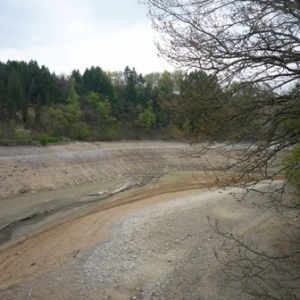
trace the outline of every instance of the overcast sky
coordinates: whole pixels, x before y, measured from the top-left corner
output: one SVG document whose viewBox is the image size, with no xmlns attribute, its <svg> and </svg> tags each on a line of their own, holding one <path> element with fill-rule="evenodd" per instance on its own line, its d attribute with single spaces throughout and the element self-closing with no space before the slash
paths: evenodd
<svg viewBox="0 0 300 300">
<path fill-rule="evenodd" d="M 168 70 L 172 69 L 168 63 L 157 56 L 157 51 L 153 43 L 156 33 L 151 27 L 151 23 L 147 16 L 147 8 L 143 5 L 138 4 L 136 0 L 8 0 L 0 0 L 0 61 L 5 62 L 9 60 L 22 60 L 27 61 L 36 60 L 40 66 L 44 65 L 57 74 L 70 74 L 73 69 L 79 69 L 82 73 L 87 67 L 100 66 L 103 70 L 116 71 L 123 71 L 126 66 L 133 67 L 140 73 L 146 74 L 151 72 Z"/>
</svg>

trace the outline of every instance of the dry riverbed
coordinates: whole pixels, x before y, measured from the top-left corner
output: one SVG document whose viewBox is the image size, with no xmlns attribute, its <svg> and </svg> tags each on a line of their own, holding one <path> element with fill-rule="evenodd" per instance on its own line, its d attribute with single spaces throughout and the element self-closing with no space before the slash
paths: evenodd
<svg viewBox="0 0 300 300">
<path fill-rule="evenodd" d="M 121 148 L 115 144 L 95 145 L 102 150 L 97 152 L 93 145 L 66 146 L 65 153 L 55 155 L 54 150 L 46 149 L 43 158 L 45 168 L 52 172 L 51 160 L 59 163 L 59 168 L 68 167 L 66 182 L 76 176 L 71 174 L 72 163 L 66 162 L 66 157 L 79 156 L 85 171 L 79 169 L 77 160 L 73 160 L 74 173 L 80 173 L 80 178 L 85 178 L 88 172 L 92 172 L 94 165 L 99 167 L 101 163 L 97 161 L 100 155 L 106 155 L 106 160 L 114 164 L 111 172 L 106 161 L 102 161 L 102 172 L 97 169 L 98 174 L 105 174 L 107 179 L 94 176 L 92 181 L 87 180 L 85 185 L 59 190 L 56 185 L 54 191 L 38 194 L 32 193 L 33 187 L 38 184 L 30 177 L 28 192 L 16 198 L 7 198 L 0 201 L 7 211 L 1 215 L 0 221 L 5 224 L 32 211 L 39 212 L 53 208 L 53 215 L 50 210 L 46 218 L 20 229 L 15 234 L 16 241 L 3 245 L 0 249 L 0 299 L 175 299 L 251 299 L 248 295 L 241 295 L 238 284 L 228 284 L 213 253 L 214 247 L 222 247 L 223 241 L 208 224 L 207 215 L 214 219 L 218 219 L 224 228 L 232 227 L 234 231 L 240 235 L 255 230 L 258 242 L 267 241 L 271 238 L 269 228 L 274 225 L 275 219 L 270 210 L 265 210 L 252 204 L 260 201 L 260 196 L 252 192 L 242 204 L 232 196 L 240 190 L 201 189 L 201 181 L 206 180 L 203 172 L 195 172 L 196 168 L 206 166 L 205 161 L 208 157 L 192 161 L 179 156 L 178 152 L 185 146 L 179 143 L 167 150 L 162 147 L 167 145 L 162 142 L 154 147 L 152 142 L 150 151 L 145 143 L 133 147 L 132 144 L 122 144 Z M 18 168 L 24 161 L 43 178 L 44 170 L 35 164 L 33 157 L 31 165 L 29 154 L 13 154 L 1 160 L 8 165 L 13 162 Z M 110 197 L 93 202 L 90 197 L 101 197 L 106 194 L 110 194 L 115 190 L 119 191 Z M 87 159 L 83 154 L 79 155 L 78 147 L 84 147 Z M 34 149 L 36 160 L 41 159 L 39 150 Z M 134 156 L 137 163 L 142 163 L 142 173 L 139 165 L 134 168 Z M 133 182 L 137 184 L 129 189 L 123 187 Z M 271 188 L 267 183 L 262 183 L 262 188 Z M 69 208 L 63 211 L 62 201 Z M 152 181 L 142 179 L 148 174 Z M 118 155 L 120 161 L 112 161 Z M 177 171 L 181 168 L 192 171 Z M 93 163 L 90 154 L 96 158 Z"/>
</svg>

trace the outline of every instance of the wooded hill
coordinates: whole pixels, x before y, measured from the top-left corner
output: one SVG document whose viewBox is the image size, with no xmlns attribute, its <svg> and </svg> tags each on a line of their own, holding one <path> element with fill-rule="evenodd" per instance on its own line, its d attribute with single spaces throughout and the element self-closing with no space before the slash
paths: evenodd
<svg viewBox="0 0 300 300">
<path fill-rule="evenodd" d="M 60 139 L 89 140 L 106 140 L 151 138 L 156 139 L 175 139 L 192 135 L 204 136 L 209 134 L 211 126 L 219 126 L 218 120 L 223 119 L 231 113 L 228 104 L 224 110 L 224 101 L 234 103 L 231 107 L 233 110 L 237 102 L 241 105 L 245 100 L 242 92 L 231 95 L 229 89 L 223 90 L 216 79 L 201 71 L 196 71 L 186 74 L 181 71 L 154 73 L 144 75 L 140 74 L 133 68 L 126 67 L 124 71 L 106 72 L 99 67 L 87 68 L 82 75 L 79 70 L 73 70 L 70 75 L 57 75 L 44 66 L 40 67 L 36 61 L 9 61 L 5 63 L 0 63 L 0 139 L 3 144 L 14 142 L 24 144 L 36 141 L 43 143 L 54 142 Z M 227 138 L 241 130 L 242 123 L 238 123 L 226 137 L 219 138 Z M 244 126 L 249 126 L 252 121 L 241 120 Z"/>
</svg>

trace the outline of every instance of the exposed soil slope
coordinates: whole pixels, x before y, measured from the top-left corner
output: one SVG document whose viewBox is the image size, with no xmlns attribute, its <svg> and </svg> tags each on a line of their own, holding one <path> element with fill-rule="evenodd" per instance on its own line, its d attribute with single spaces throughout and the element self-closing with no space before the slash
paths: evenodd
<svg viewBox="0 0 300 300">
<path fill-rule="evenodd" d="M 184 149 L 189 145 L 175 142 L 145 141 L 147 142 L 115 142 L 107 143 L 103 142 L 93 143 L 75 143 L 55 145 L 51 145 L 44 147 L 0 147 L 0 199 L 10 196 L 24 193 L 34 193 L 45 190 L 53 190 L 68 186 L 73 186 L 88 182 L 93 182 L 110 181 L 125 176 L 145 176 L 158 175 L 179 169 L 198 169 L 207 165 L 205 159 L 196 159 L 188 158 L 183 155 Z"/>
</svg>

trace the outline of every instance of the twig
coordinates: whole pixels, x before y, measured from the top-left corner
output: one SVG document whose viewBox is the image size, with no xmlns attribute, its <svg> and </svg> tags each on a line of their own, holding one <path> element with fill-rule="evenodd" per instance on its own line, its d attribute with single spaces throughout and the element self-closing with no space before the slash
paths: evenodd
<svg viewBox="0 0 300 300">
<path fill-rule="evenodd" d="M 32 287 L 27 298 L 27 300 L 29 300 L 33 289 Z"/>
</svg>

